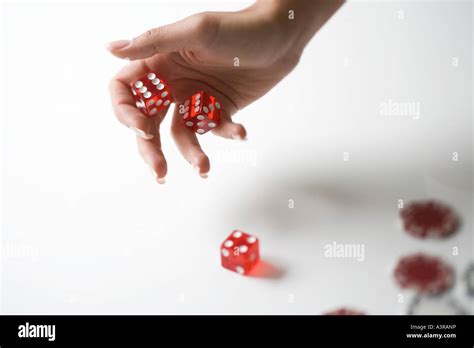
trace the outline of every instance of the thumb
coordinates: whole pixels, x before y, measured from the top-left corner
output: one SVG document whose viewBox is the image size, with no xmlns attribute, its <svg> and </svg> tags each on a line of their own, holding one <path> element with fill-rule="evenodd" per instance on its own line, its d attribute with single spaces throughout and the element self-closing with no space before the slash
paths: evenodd
<svg viewBox="0 0 474 348">
<path fill-rule="evenodd" d="M 198 50 L 207 46 L 217 30 L 218 24 L 215 17 L 210 13 L 202 13 L 185 18 L 180 21 L 150 30 L 132 40 L 122 40 L 109 43 L 105 46 L 112 54 L 120 58 L 134 60 L 147 58 L 159 53 L 168 53 L 181 50 Z"/>
</svg>

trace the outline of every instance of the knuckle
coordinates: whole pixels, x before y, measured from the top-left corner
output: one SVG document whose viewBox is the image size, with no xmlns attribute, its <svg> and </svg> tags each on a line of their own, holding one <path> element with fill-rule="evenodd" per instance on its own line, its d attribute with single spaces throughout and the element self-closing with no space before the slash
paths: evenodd
<svg viewBox="0 0 474 348">
<path fill-rule="evenodd" d="M 154 37 L 155 33 L 156 33 L 157 29 L 152 29 L 148 30 L 139 37 L 143 40 L 148 40 Z"/>
<path fill-rule="evenodd" d="M 203 44 L 207 45 L 212 42 L 216 35 L 218 30 L 219 24 L 218 18 L 215 13 L 209 12 L 204 12 L 194 16 L 194 29 L 196 33 L 201 39 Z"/>
<path fill-rule="evenodd" d="M 150 46 L 155 52 L 157 51 L 156 42 L 158 38 L 162 35 L 162 29 L 163 28 L 159 27 L 157 28 L 149 29 L 133 41 L 143 45 Z"/>
</svg>

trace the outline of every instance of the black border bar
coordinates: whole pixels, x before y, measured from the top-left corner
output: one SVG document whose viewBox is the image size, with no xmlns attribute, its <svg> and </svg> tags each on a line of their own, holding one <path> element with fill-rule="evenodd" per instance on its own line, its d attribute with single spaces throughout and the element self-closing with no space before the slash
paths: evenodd
<svg viewBox="0 0 474 348">
<path fill-rule="evenodd" d="M 468 316 L 306 316 L 196 316 L 192 315 L 182 316 L 72 316 L 0 316 L 0 348 L 30 345 L 46 346 L 80 344 L 120 345 L 171 344 L 216 344 L 220 345 L 253 343 L 258 344 L 345 344 L 349 345 L 364 344 L 425 345 L 429 346 L 440 345 L 474 347 L 474 316 Z M 49 341 L 48 337 L 18 337 L 22 324 L 24 329 L 27 322 L 31 330 L 32 325 L 55 325 L 55 341 Z M 406 334 L 439 334 L 452 336 L 439 338 L 430 337 L 410 338 Z"/>
</svg>

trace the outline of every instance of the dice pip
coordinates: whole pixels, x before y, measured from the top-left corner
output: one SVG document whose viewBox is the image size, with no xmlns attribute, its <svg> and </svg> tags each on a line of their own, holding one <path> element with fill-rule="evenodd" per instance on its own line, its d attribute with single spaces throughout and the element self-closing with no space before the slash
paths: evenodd
<svg viewBox="0 0 474 348">
<path fill-rule="evenodd" d="M 258 238 L 239 230 L 234 230 L 221 245 L 221 265 L 225 268 L 243 275 L 248 273 L 259 260 L 259 243 Z"/>
<path fill-rule="evenodd" d="M 191 130 L 199 134 L 203 134 L 215 128 L 220 124 L 221 116 L 221 106 L 220 102 L 216 100 L 216 98 L 202 91 L 193 95 L 181 105 L 179 107 L 179 113 L 183 115 L 182 122 Z"/>
<path fill-rule="evenodd" d="M 137 106 L 147 117 L 151 117 L 157 113 L 160 110 L 164 109 L 170 105 L 172 101 L 172 97 L 169 90 L 167 83 L 155 73 L 151 72 L 131 84 L 131 90 Z"/>
</svg>

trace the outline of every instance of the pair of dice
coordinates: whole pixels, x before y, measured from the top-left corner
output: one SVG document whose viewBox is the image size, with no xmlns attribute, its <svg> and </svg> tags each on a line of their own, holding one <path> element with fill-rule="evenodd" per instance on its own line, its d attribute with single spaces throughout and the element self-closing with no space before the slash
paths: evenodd
<svg viewBox="0 0 474 348">
<path fill-rule="evenodd" d="M 258 238 L 239 230 L 234 230 L 221 245 L 221 265 L 225 268 L 243 275 L 247 274 L 257 263 L 259 259 L 259 243 Z"/>
<path fill-rule="evenodd" d="M 221 104 L 216 98 L 202 91 L 200 91 L 187 99 L 183 104 L 179 106 L 179 112 L 182 116 L 182 120 L 183 124 L 193 131 L 199 134 L 203 134 L 211 130 L 219 125 L 221 117 Z M 157 112 L 166 108 L 172 103 L 173 99 L 167 83 L 159 76 L 155 73 L 151 72 L 138 80 L 131 83 L 131 90 L 138 108 L 148 117 L 153 117 Z"/>
</svg>

